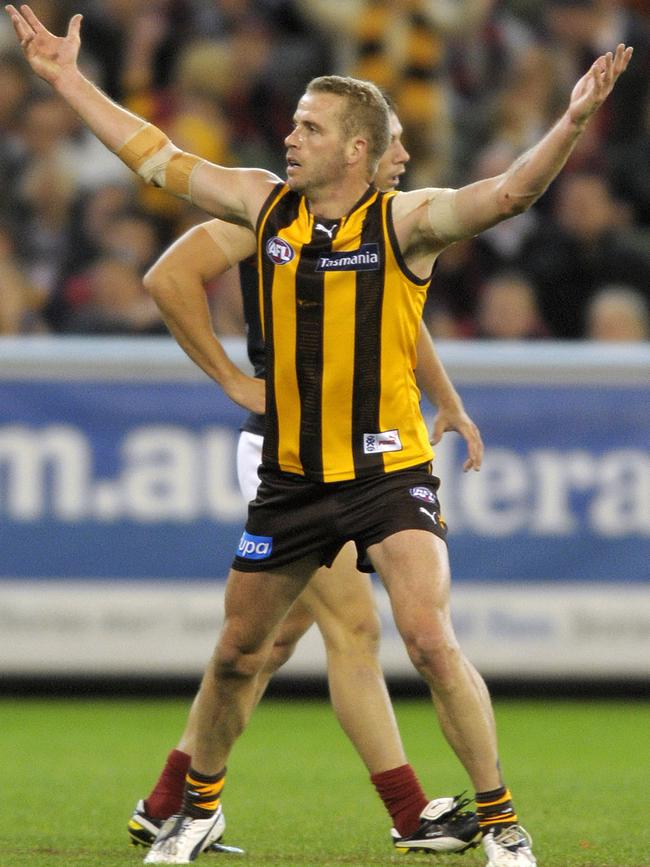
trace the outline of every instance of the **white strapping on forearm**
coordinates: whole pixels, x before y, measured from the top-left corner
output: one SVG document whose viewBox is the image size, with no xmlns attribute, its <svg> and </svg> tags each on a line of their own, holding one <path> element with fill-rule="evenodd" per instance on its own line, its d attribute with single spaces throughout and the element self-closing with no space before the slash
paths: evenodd
<svg viewBox="0 0 650 867">
<path fill-rule="evenodd" d="M 138 136 L 142 133 L 148 128 L 155 129 L 150 123 L 143 121 L 141 125 L 134 132 L 130 133 L 127 137 L 118 147 L 114 148 L 114 153 L 119 155 L 121 151 L 125 148 Z"/>
<path fill-rule="evenodd" d="M 147 183 L 153 184 L 183 198 L 190 198 L 190 189 L 191 177 L 196 166 L 201 162 L 200 158 L 185 153 L 174 145 L 162 131 L 150 123 L 144 123 L 115 151 L 118 157 Z"/>
<path fill-rule="evenodd" d="M 152 183 L 159 187 L 164 187 L 166 176 L 166 170 L 170 160 L 174 154 L 182 152 L 170 142 L 165 145 L 156 153 L 144 160 L 137 171 L 146 183 Z"/>
</svg>

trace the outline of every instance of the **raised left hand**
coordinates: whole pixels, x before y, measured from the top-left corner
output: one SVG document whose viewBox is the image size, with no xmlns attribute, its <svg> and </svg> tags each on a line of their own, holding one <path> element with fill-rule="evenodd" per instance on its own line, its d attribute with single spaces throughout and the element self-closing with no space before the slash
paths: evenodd
<svg viewBox="0 0 650 867">
<path fill-rule="evenodd" d="M 609 52 L 597 58 L 589 70 L 577 83 L 572 92 L 568 109 L 571 120 L 579 127 L 584 126 L 592 115 L 602 104 L 612 91 L 619 77 L 627 68 L 633 53 L 633 48 L 620 43 L 617 47 L 615 53 Z"/>
</svg>

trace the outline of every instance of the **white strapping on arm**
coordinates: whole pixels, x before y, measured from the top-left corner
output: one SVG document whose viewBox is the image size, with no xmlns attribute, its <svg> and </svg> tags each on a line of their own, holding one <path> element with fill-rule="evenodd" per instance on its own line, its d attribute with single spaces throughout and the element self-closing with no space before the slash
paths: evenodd
<svg viewBox="0 0 650 867">
<path fill-rule="evenodd" d="M 235 224 L 227 223 L 222 220 L 214 219 L 203 224 L 203 228 L 207 231 L 214 243 L 221 251 L 231 267 L 255 253 L 257 245 L 255 235 L 252 230 Z"/>
<path fill-rule="evenodd" d="M 152 184 L 180 197 L 191 200 L 191 178 L 195 168 L 203 161 L 198 157 L 184 152 L 175 146 L 161 130 L 149 123 L 143 123 L 115 152 L 118 157 L 147 183 Z"/>
<path fill-rule="evenodd" d="M 451 242 L 467 236 L 457 212 L 456 205 L 456 190 L 447 188 L 429 190 L 427 213 L 430 227 L 436 238 L 444 242 Z"/>
</svg>

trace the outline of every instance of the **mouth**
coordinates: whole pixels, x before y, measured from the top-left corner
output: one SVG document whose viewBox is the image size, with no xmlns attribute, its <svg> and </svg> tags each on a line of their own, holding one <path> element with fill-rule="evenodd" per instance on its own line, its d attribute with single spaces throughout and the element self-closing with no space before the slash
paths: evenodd
<svg viewBox="0 0 650 867">
<path fill-rule="evenodd" d="M 301 167 L 301 164 L 297 160 L 292 157 L 287 157 L 287 172 L 291 172 L 291 171 Z"/>
</svg>

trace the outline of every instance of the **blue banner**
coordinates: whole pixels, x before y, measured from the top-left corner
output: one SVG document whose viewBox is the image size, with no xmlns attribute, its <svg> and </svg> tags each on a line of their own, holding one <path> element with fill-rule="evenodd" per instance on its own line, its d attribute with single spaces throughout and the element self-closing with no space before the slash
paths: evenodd
<svg viewBox="0 0 650 867">
<path fill-rule="evenodd" d="M 650 387 L 625 386 L 483 385 L 461 389 L 468 412 L 479 425 L 486 445 L 486 462 L 479 473 L 462 474 L 463 447 L 456 437 L 451 460 L 441 451 L 441 473 L 446 481 L 439 495 L 450 526 L 450 548 L 454 579 L 477 581 L 539 581 L 548 582 L 591 581 L 624 583 L 650 581 Z"/>
<path fill-rule="evenodd" d="M 246 511 L 236 481 L 235 449 L 242 412 L 209 383 L 29 382 L 0 383 L 0 576 L 26 578 L 209 578 L 226 576 L 240 537 Z"/>
<path fill-rule="evenodd" d="M 245 510 L 236 481 L 235 460 L 238 426 L 244 414 L 207 381 L 19 380 L 0 382 L 0 578 L 212 579 L 225 577 L 244 528 Z M 461 387 L 468 411 L 480 427 L 488 451 L 482 472 L 464 474 L 465 443 L 455 434 L 446 434 L 433 469 L 442 477 L 441 504 L 450 528 L 449 542 L 455 581 L 650 582 L 650 386 L 483 384 Z"/>
</svg>

